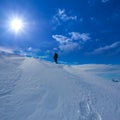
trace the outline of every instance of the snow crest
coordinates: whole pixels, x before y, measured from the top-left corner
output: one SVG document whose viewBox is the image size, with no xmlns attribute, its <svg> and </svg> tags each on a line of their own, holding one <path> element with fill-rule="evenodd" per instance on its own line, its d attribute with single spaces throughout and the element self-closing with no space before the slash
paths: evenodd
<svg viewBox="0 0 120 120">
<path fill-rule="evenodd" d="M 92 73 L 83 70 L 81 66 L 75 67 L 73 66 L 61 65 L 43 61 L 32 58 L 25 58 L 13 56 L 11 57 L 4 57 L 0 57 L 0 120 L 107 120 L 107 119 L 111 120 L 115 119 L 116 120 L 120 120 L 120 95 L 118 94 L 120 89 L 119 86 L 119 82 L 108 82 L 99 77 Z"/>
</svg>

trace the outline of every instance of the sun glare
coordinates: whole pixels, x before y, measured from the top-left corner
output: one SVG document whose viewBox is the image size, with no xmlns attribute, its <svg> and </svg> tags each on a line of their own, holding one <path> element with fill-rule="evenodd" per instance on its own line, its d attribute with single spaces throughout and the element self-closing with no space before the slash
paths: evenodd
<svg viewBox="0 0 120 120">
<path fill-rule="evenodd" d="M 16 18 L 11 19 L 10 22 L 10 28 L 13 32 L 17 33 L 23 30 L 24 28 L 24 23 L 21 19 L 16 17 Z"/>
</svg>

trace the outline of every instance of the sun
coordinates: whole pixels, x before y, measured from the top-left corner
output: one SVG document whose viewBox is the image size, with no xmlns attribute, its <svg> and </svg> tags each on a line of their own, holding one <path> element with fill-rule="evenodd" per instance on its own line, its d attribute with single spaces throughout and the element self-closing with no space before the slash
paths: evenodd
<svg viewBox="0 0 120 120">
<path fill-rule="evenodd" d="M 14 19 L 10 22 L 11 28 L 12 29 L 16 31 L 16 32 L 22 29 L 23 27 L 23 23 L 20 19 L 16 18 Z"/>
<path fill-rule="evenodd" d="M 9 23 L 9 26 L 12 31 L 16 33 L 17 33 L 21 32 L 24 28 L 25 27 L 24 24 L 23 20 L 17 17 L 13 18 L 12 18 Z"/>
</svg>

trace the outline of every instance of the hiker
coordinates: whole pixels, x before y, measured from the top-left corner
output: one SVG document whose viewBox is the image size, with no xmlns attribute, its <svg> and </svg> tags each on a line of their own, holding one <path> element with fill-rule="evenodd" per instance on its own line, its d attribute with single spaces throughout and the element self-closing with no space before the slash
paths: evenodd
<svg viewBox="0 0 120 120">
<path fill-rule="evenodd" d="M 58 54 L 56 52 L 54 55 L 54 61 L 57 65 L 58 61 L 58 59 L 57 61 L 58 57 Z"/>
</svg>

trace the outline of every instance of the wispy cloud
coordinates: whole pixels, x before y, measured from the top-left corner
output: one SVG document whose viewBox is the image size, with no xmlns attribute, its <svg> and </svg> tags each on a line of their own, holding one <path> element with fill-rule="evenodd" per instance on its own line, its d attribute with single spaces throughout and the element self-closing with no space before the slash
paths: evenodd
<svg viewBox="0 0 120 120">
<path fill-rule="evenodd" d="M 69 33 L 71 35 L 71 39 L 76 40 L 81 40 L 86 41 L 90 39 L 89 33 L 81 33 L 81 34 L 77 32 L 73 32 Z"/>
<path fill-rule="evenodd" d="M 74 42 L 69 42 L 66 44 L 61 44 L 59 45 L 59 49 L 62 51 L 67 51 L 68 52 L 73 50 L 78 47 L 79 47 L 79 44 Z"/>
<path fill-rule="evenodd" d="M 59 49 L 62 51 L 70 51 L 74 49 L 75 47 L 75 45 L 73 45 L 73 41 L 72 43 L 71 38 L 61 35 L 52 35 L 52 38 L 56 40 L 59 44 Z"/>
<path fill-rule="evenodd" d="M 110 0 L 101 0 L 101 2 L 105 3 L 109 1 Z"/>
<path fill-rule="evenodd" d="M 77 18 L 77 16 L 68 15 L 64 9 L 59 9 L 57 14 L 60 19 L 64 21 L 72 20 L 76 20 Z"/>
<path fill-rule="evenodd" d="M 116 48 L 120 48 L 120 42 L 116 42 L 110 45 L 107 45 L 96 49 L 91 53 L 93 54 L 99 54 L 112 49 Z M 120 53 L 120 50 L 119 51 Z"/>
<path fill-rule="evenodd" d="M 52 39 L 53 38 L 58 42 L 61 44 L 68 43 L 71 39 L 65 36 L 61 35 L 52 35 Z"/>
<path fill-rule="evenodd" d="M 1 47 L 0 45 L 0 52 L 10 53 L 14 53 L 15 52 L 11 49 L 6 47 Z"/>
<path fill-rule="evenodd" d="M 81 22 L 83 22 L 84 19 L 82 17 L 78 20 Z"/>
<path fill-rule="evenodd" d="M 68 21 L 72 20 L 73 21 L 77 20 L 77 16 L 75 15 L 68 14 L 65 9 L 58 9 L 57 13 L 53 16 L 53 20 L 51 20 L 55 23 L 57 23 L 57 25 L 61 25 L 61 21 L 65 22 Z"/>
<path fill-rule="evenodd" d="M 52 35 L 52 38 L 56 40 L 58 43 L 59 41 L 59 49 L 63 51 L 71 51 L 75 49 L 76 48 L 80 48 L 80 45 L 84 43 L 85 42 L 90 39 L 90 35 L 87 33 L 81 33 L 75 32 L 71 32 L 67 34 L 69 35 L 68 36 L 60 35 Z"/>
</svg>

